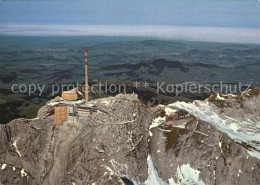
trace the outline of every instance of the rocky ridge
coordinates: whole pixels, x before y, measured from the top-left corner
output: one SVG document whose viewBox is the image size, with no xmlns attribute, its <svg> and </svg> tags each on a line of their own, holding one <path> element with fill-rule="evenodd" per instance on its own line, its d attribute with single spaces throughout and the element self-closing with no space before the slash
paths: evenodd
<svg viewBox="0 0 260 185">
<path fill-rule="evenodd" d="M 103 98 L 91 101 L 87 104 L 100 108 L 77 121 L 69 121 L 61 126 L 54 126 L 53 99 L 39 110 L 37 119 L 16 119 L 5 125 L 0 125 L 0 184 L 94 184 L 98 185 L 107 184 L 183 184 L 243 184 L 254 185 L 260 183 L 259 139 L 260 116 L 260 106 L 259 87 L 245 92 L 240 96 L 216 94 L 203 101 L 195 101 L 191 103 L 178 102 L 165 106 L 147 107 L 140 102 L 136 94 L 118 95 L 114 97 Z M 182 119 L 166 122 L 165 118 L 177 109 L 184 109 L 190 114 Z"/>
</svg>

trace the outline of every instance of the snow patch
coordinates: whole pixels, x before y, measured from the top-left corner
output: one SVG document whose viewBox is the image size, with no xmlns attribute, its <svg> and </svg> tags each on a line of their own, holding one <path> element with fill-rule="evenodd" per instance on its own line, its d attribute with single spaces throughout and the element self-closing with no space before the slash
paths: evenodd
<svg viewBox="0 0 260 185">
<path fill-rule="evenodd" d="M 166 108 L 165 106 L 165 112 L 167 116 L 168 114 L 168 117 L 171 113 L 175 113 L 177 110 L 178 109 L 173 109 L 173 108 L 167 106 Z"/>
<path fill-rule="evenodd" d="M 186 128 L 185 125 L 186 123 L 182 125 L 174 125 L 175 128 Z"/>
<path fill-rule="evenodd" d="M 164 122 L 164 118 L 159 117 L 154 119 L 153 120 L 153 121 L 149 128 L 151 130 L 153 128 L 157 127 L 163 123 Z"/>
<path fill-rule="evenodd" d="M 222 154 L 224 155 L 222 148 L 222 143 L 223 142 L 219 141 L 219 147 Z"/>
<path fill-rule="evenodd" d="M 109 167 L 107 166 L 103 166 L 111 173 L 109 174 L 114 174 L 114 171 Z"/>
<path fill-rule="evenodd" d="M 162 180 L 159 176 L 158 173 L 154 167 L 152 159 L 150 154 L 149 153 L 147 158 L 148 168 L 148 177 L 146 181 L 145 180 L 144 185 L 167 185 L 167 183 Z"/>
<path fill-rule="evenodd" d="M 228 94 L 227 95 L 227 96 L 236 97 L 238 96 L 230 93 Z"/>
<path fill-rule="evenodd" d="M 52 106 L 54 106 L 59 104 L 59 102 L 51 102 L 47 105 Z"/>
<path fill-rule="evenodd" d="M 77 92 L 83 97 L 86 97 L 80 92 L 77 88 Z"/>
<path fill-rule="evenodd" d="M 153 135 L 151 131 L 149 129 L 149 136 L 152 137 Z"/>
<path fill-rule="evenodd" d="M 102 104 L 109 105 L 111 101 L 105 100 L 101 102 L 104 103 Z"/>
<path fill-rule="evenodd" d="M 157 127 L 163 123 L 164 122 L 164 118 L 158 117 L 159 118 L 154 118 L 152 123 L 149 127 L 149 136 L 152 136 L 152 132 L 150 130 L 153 128 Z"/>
<path fill-rule="evenodd" d="M 170 178 L 169 181 L 169 185 L 175 185 L 176 184 L 173 178 Z"/>
<path fill-rule="evenodd" d="M 235 123 L 231 123 L 230 125 L 231 129 L 235 132 L 239 130 L 239 128 L 237 124 Z"/>
<path fill-rule="evenodd" d="M 5 164 L 2 164 L 1 169 L 2 170 L 6 168 L 7 164 L 3 163 Z"/>
<path fill-rule="evenodd" d="M 20 172 L 21 173 L 21 177 L 26 177 L 27 175 L 27 174 L 24 170 L 23 168 Z"/>
<path fill-rule="evenodd" d="M 260 153 L 256 151 L 247 151 L 250 156 L 255 158 L 260 159 Z"/>
<path fill-rule="evenodd" d="M 16 151 L 21 158 L 21 153 L 18 151 L 17 146 L 17 141 L 19 140 L 15 140 L 12 145 L 13 146 L 15 147 Z"/>
<path fill-rule="evenodd" d="M 190 166 L 189 162 L 188 164 L 184 164 L 180 167 L 178 166 L 176 174 L 177 180 L 177 182 L 176 183 L 173 179 L 169 179 L 169 181 L 170 185 L 195 185 L 193 184 L 200 185 L 205 185 L 205 183 L 201 180 L 199 178 L 199 173 L 201 172 L 190 167 Z"/>
<path fill-rule="evenodd" d="M 220 100 L 224 101 L 226 99 L 222 97 L 218 94 L 217 93 L 216 100 Z"/>
</svg>

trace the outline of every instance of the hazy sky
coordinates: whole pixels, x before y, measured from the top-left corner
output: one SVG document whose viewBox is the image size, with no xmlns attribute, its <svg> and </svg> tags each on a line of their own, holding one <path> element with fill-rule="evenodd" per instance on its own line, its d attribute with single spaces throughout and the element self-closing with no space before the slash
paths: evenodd
<svg viewBox="0 0 260 185">
<path fill-rule="evenodd" d="M 228 33 L 231 29 L 250 29 L 254 35 L 260 29 L 260 2 L 257 0 L 207 0 L 198 1 L 194 0 L 132 0 L 94 0 L 76 1 L 78 0 L 68 1 L 4 1 L 0 2 L 0 34 L 40 34 L 54 34 L 61 35 L 65 32 L 69 35 L 77 32 L 81 34 L 91 35 L 87 25 L 96 25 L 96 28 L 102 31 L 102 35 L 106 35 L 106 26 L 125 25 L 120 28 L 116 27 L 107 32 L 114 32 L 114 35 L 125 33 L 129 25 L 144 33 L 147 26 L 156 25 L 153 31 L 157 33 L 157 28 L 162 28 L 170 26 L 173 28 L 184 27 L 188 27 L 187 29 L 198 27 L 205 30 L 208 28 L 226 28 Z M 58 25 L 55 30 L 48 29 L 53 25 Z M 79 31 L 79 25 L 84 26 L 85 32 L 83 28 Z M 77 25 L 73 30 L 70 25 Z M 46 25 L 44 28 L 38 25 Z M 150 26 L 148 31 L 152 32 Z"/>
</svg>

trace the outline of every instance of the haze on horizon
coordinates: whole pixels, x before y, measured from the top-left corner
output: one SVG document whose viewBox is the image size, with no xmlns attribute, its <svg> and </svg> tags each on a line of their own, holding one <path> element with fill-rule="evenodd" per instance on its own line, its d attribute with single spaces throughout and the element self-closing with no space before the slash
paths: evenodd
<svg viewBox="0 0 260 185">
<path fill-rule="evenodd" d="M 253 43 L 260 44 L 260 2 L 257 0 L 247 0 L 243 1 L 237 0 L 229 0 L 225 1 L 217 0 L 206 0 L 202 1 L 180 0 L 118 0 L 104 1 L 106 0 L 70 1 L 61 0 L 59 1 L 0 1 L 0 34 L 5 35 L 47 36 L 90 36 L 94 35 L 111 36 L 145 36 L 172 39 L 177 39 L 203 41 L 230 42 L 239 43 Z"/>
</svg>

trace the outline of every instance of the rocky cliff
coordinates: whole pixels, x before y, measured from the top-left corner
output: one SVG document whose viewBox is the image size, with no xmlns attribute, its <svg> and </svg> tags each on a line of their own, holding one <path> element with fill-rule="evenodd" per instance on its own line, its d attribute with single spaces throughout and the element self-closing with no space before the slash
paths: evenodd
<svg viewBox="0 0 260 185">
<path fill-rule="evenodd" d="M 39 110 L 37 119 L 17 119 L 5 125 L 0 125 L 0 184 L 62 184 L 66 185 L 81 184 L 143 184 L 147 185 L 166 184 L 174 185 L 179 184 L 242 184 L 255 185 L 260 183 L 260 100 L 259 89 L 254 89 L 243 93 L 239 96 L 216 94 L 203 101 L 195 101 L 191 103 L 178 102 L 165 106 L 147 107 L 141 103 L 136 95 L 120 95 L 91 101 L 87 104 L 96 107 L 98 111 L 93 111 L 77 120 L 71 120 L 61 126 L 54 126 L 53 99 Z M 179 109 L 185 110 L 189 113 L 183 118 L 176 120 L 165 121 L 166 117 Z"/>
</svg>

